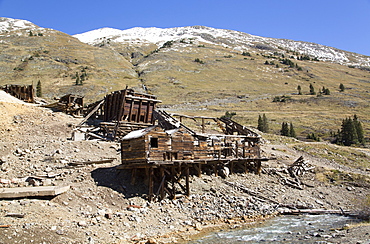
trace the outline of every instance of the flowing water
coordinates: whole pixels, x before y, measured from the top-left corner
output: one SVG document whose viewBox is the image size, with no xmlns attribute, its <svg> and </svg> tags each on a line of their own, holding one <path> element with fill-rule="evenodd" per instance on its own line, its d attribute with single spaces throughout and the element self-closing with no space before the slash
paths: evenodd
<svg viewBox="0 0 370 244">
<path fill-rule="evenodd" d="M 261 226 L 243 229 L 222 231 L 212 233 L 197 240 L 189 242 L 193 244 L 211 244 L 220 243 L 224 244 L 245 243 L 336 243 L 336 237 L 341 236 L 341 231 L 335 230 L 342 227 L 347 224 L 357 222 L 356 220 L 348 217 L 333 215 L 311 215 L 287 216 L 281 216 L 265 221 Z"/>
</svg>

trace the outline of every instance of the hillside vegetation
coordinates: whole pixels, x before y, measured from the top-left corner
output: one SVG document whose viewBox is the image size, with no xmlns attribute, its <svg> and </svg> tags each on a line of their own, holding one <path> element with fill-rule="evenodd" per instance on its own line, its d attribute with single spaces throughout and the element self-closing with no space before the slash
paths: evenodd
<svg viewBox="0 0 370 244">
<path fill-rule="evenodd" d="M 236 113 L 235 120 L 246 125 L 257 126 L 258 115 L 266 114 L 271 132 L 279 133 L 282 122 L 293 122 L 298 138 L 303 138 L 313 132 L 326 141 L 332 139 L 331 135 L 339 130 L 343 119 L 356 114 L 363 125 L 367 141 L 370 136 L 370 76 L 369 67 L 363 64 L 368 57 L 342 51 L 341 55 L 348 54 L 349 60 L 345 65 L 342 58 L 337 62 L 323 61 L 326 54 L 319 56 L 304 54 L 306 50 L 298 51 L 296 46 L 286 47 L 293 41 L 285 40 L 254 38 L 252 44 L 241 46 L 234 39 L 203 34 L 200 39 L 178 35 L 167 41 L 156 43 L 138 40 L 128 42 L 118 41 L 108 38 L 101 38 L 92 45 L 82 43 L 76 38 L 54 30 L 40 28 L 36 32 L 29 28 L 17 29 L 0 36 L 0 75 L 0 85 L 9 84 L 29 84 L 41 81 L 45 98 L 49 99 L 69 93 L 84 95 L 87 102 L 93 102 L 101 98 L 107 93 L 128 86 L 140 91 L 145 91 L 157 95 L 162 102 L 161 108 L 168 111 L 194 115 L 223 116 L 227 111 Z M 83 71 L 88 75 L 81 86 L 75 85 L 76 74 L 80 75 Z M 330 95 L 318 95 L 324 87 L 330 90 Z M 309 84 L 314 87 L 316 95 L 310 95 Z M 339 85 L 344 84 L 345 90 L 340 92 Z M 298 86 L 300 86 L 302 95 L 298 95 Z M 274 102 L 275 97 L 285 98 Z M 322 47 L 317 53 L 322 53 Z M 198 30 L 203 28 L 193 27 Z M 238 35 L 249 35 L 244 33 Z"/>
</svg>

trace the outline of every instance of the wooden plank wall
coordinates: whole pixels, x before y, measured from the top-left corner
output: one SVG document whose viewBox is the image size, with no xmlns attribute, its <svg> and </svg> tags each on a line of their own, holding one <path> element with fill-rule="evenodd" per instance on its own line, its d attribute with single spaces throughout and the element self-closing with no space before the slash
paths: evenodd
<svg viewBox="0 0 370 244">
<path fill-rule="evenodd" d="M 35 102 L 35 92 L 33 86 L 34 85 L 7 85 L 4 87 L 4 91 L 21 100 L 28 102 Z"/>
<path fill-rule="evenodd" d="M 147 160 L 146 145 L 146 143 L 145 138 L 141 137 L 139 138 L 129 140 L 125 140 L 121 142 L 121 155 L 122 163 L 124 164 L 128 162 L 142 162 Z"/>
<path fill-rule="evenodd" d="M 104 112 L 104 121 L 123 121 L 139 123 L 153 123 L 153 111 L 157 102 L 156 97 L 151 95 L 145 94 L 137 93 L 130 89 L 124 89 L 126 90 L 116 91 L 110 94 L 106 95 L 105 99 Z"/>
</svg>

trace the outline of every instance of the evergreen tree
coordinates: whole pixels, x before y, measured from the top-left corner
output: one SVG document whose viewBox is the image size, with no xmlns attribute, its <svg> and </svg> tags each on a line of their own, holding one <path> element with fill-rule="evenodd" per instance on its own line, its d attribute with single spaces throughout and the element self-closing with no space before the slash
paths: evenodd
<svg viewBox="0 0 370 244">
<path fill-rule="evenodd" d="M 42 90 L 41 81 L 39 80 L 36 87 L 36 96 L 38 97 L 42 97 Z"/>
<path fill-rule="evenodd" d="M 289 136 L 295 138 L 296 138 L 296 134 L 292 123 L 290 123 L 289 132 Z"/>
<path fill-rule="evenodd" d="M 312 84 L 311 83 L 309 87 L 310 93 L 310 95 L 316 95 L 316 93 Z"/>
<path fill-rule="evenodd" d="M 345 88 L 344 85 L 341 83 L 339 87 L 341 93 L 342 92 L 346 89 Z"/>
<path fill-rule="evenodd" d="M 267 118 L 265 114 L 263 114 L 262 119 L 264 127 L 264 132 L 268 132 L 269 128 Z"/>
<path fill-rule="evenodd" d="M 298 95 L 302 95 L 301 88 L 301 86 L 299 84 L 297 88 L 298 92 Z"/>
<path fill-rule="evenodd" d="M 258 124 L 257 129 L 260 131 L 264 132 L 264 128 L 263 121 L 261 115 L 259 115 L 258 120 Z"/>
<path fill-rule="evenodd" d="M 262 131 L 263 132 L 268 132 L 268 128 L 269 130 L 268 125 L 267 118 L 264 113 L 263 116 L 259 115 L 258 120 L 258 127 L 257 125 L 258 130 Z"/>
<path fill-rule="evenodd" d="M 78 72 L 76 72 L 76 76 L 75 85 L 80 85 L 80 75 L 79 77 Z"/>
<path fill-rule="evenodd" d="M 354 115 L 353 122 L 353 124 L 355 128 L 357 135 L 357 139 L 360 144 L 364 144 L 365 143 L 364 136 L 364 132 L 361 124 L 359 120 L 358 122 L 358 118 L 357 115 Z"/>
<path fill-rule="evenodd" d="M 289 128 L 288 123 L 283 122 L 282 125 L 282 127 L 280 132 L 282 136 L 289 136 Z"/>
<path fill-rule="evenodd" d="M 327 88 L 323 88 L 323 94 L 326 95 L 330 95 L 330 90 Z"/>
<path fill-rule="evenodd" d="M 353 144 L 359 143 L 357 131 L 353 121 L 351 118 L 347 118 L 343 120 L 342 123 L 340 134 L 338 140 L 339 143 L 345 145 L 345 146 L 349 146 Z"/>
</svg>

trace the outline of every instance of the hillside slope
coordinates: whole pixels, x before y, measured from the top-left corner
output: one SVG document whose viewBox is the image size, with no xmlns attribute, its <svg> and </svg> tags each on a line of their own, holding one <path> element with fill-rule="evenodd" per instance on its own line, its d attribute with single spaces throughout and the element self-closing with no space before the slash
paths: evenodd
<svg viewBox="0 0 370 244">
<path fill-rule="evenodd" d="M 41 28 L 27 21 L 4 18 L 0 18 L 0 77 L 1 75 L 0 85 L 7 84 L 35 84 L 39 79 L 43 85 L 44 96 L 51 98 L 69 93 L 75 93 L 89 97 L 102 96 L 111 90 L 110 86 L 116 86 L 113 88 L 118 89 L 118 81 L 123 84 L 121 88 L 127 84 L 132 86 L 136 84 L 137 80 L 137 75 L 132 68 L 132 64 L 120 55 L 113 51 L 100 49 L 83 43 L 67 34 L 55 30 L 49 29 Z M 88 77 L 83 86 L 74 86 L 77 72 L 80 76 L 85 68 Z"/>
<path fill-rule="evenodd" d="M 169 111 L 214 116 L 221 116 L 227 111 L 237 112 L 235 119 L 242 124 L 256 126 L 258 115 L 265 113 L 269 120 L 271 132 L 278 133 L 282 122 L 293 122 L 299 136 L 303 138 L 309 133 L 315 133 L 323 138 L 330 139 L 330 134 L 337 131 L 344 118 L 357 114 L 363 124 L 367 138 L 370 138 L 370 110 L 369 106 L 370 94 L 370 57 L 316 44 L 289 40 L 260 37 L 240 32 L 199 26 L 162 29 L 158 28 L 134 28 L 127 30 L 104 28 L 77 35 L 73 37 L 57 31 L 38 27 L 25 21 L 0 18 L 0 50 L 0 85 L 9 83 L 34 84 L 39 80 L 42 82 L 44 97 L 51 98 L 69 93 L 75 93 L 85 96 L 86 102 L 93 102 L 103 97 L 106 93 L 123 88 L 127 85 L 137 90 L 153 93 L 163 102 L 162 107 Z M 317 94 L 325 87 L 330 90 L 330 95 L 321 96 L 309 95 L 309 84 L 313 85 Z M 85 71 L 88 78 L 81 87 L 75 85 L 76 73 L 80 74 Z M 289 96 L 286 102 L 272 102 L 276 96 Z M 346 88 L 344 92 L 339 92 L 339 86 L 342 82 Z M 298 95 L 297 86 L 302 88 L 303 95 Z"/>
</svg>

